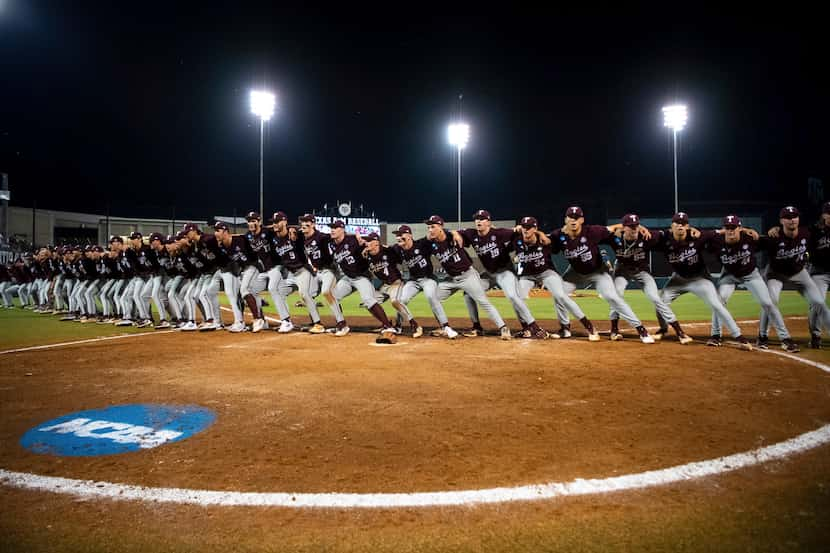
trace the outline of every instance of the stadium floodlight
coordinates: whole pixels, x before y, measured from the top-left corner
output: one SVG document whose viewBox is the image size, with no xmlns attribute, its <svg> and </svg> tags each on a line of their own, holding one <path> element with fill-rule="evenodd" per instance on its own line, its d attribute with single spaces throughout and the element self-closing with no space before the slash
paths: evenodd
<svg viewBox="0 0 830 553">
<path fill-rule="evenodd" d="M 459 230 L 461 227 L 461 186 L 462 174 L 461 170 L 462 160 L 462 152 L 468 143 L 470 135 L 470 128 L 468 124 L 459 122 L 448 125 L 448 139 L 450 144 L 456 148 L 457 152 L 457 174 L 458 196 L 458 217 L 457 222 Z"/>
<path fill-rule="evenodd" d="M 680 104 L 676 104 L 663 107 L 662 110 L 664 117 L 664 126 L 672 129 L 673 143 L 674 174 L 675 198 L 674 213 L 679 212 L 678 197 L 677 160 L 677 133 L 685 128 L 688 119 L 687 106 Z"/>
<path fill-rule="evenodd" d="M 251 112 L 260 119 L 260 201 L 259 210 L 260 216 L 264 216 L 264 164 L 263 160 L 264 140 L 264 125 L 266 121 L 270 120 L 275 111 L 276 99 L 274 94 L 270 92 L 254 90 L 250 92 L 250 98 Z"/>
</svg>

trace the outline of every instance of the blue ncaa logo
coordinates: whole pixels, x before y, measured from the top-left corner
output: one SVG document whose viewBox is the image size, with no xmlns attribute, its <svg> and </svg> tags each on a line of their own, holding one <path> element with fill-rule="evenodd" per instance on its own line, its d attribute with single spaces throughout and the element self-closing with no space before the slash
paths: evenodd
<svg viewBox="0 0 830 553">
<path fill-rule="evenodd" d="M 20 440 L 21 446 L 35 453 L 65 456 L 92 456 L 118 454 L 154 448 L 164 444 L 183 440 L 209 427 L 216 419 L 215 413 L 209 409 L 192 405 L 132 404 L 73 413 L 46 422 L 26 432 Z"/>
</svg>

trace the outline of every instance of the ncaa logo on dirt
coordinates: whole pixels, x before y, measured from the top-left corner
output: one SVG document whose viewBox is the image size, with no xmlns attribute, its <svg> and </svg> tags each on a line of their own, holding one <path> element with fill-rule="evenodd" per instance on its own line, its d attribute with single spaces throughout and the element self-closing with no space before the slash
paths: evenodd
<svg viewBox="0 0 830 553">
<path fill-rule="evenodd" d="M 188 438 L 212 425 L 216 417 L 213 411 L 199 406 L 185 405 L 133 404 L 72 413 L 43 423 L 25 433 L 19 442 L 23 447 L 35 453 L 63 456 L 93 456 L 117 454 L 145 450 Z"/>
</svg>

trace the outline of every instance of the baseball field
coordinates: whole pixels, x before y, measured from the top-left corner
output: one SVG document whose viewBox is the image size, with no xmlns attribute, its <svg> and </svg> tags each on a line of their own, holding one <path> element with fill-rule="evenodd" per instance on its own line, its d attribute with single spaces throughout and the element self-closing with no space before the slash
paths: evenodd
<svg viewBox="0 0 830 553">
<path fill-rule="evenodd" d="M 575 299 L 604 334 L 601 343 L 589 343 L 577 322 L 572 340 L 500 340 L 496 337 L 447 339 L 401 335 L 395 345 L 375 346 L 371 320 L 353 295 L 343 305 L 353 332 L 343 338 L 307 334 L 150 331 L 70 322 L 20 309 L 0 310 L 0 551 L 829 551 L 830 540 L 830 352 L 807 349 L 806 303 L 794 291 L 782 294 L 781 309 L 803 352 L 793 355 L 782 353 L 774 336 L 770 351 L 741 351 L 727 340 L 723 348 L 706 347 L 708 310 L 697 298 L 684 296 L 673 307 L 696 342 L 682 347 L 673 337 L 644 346 L 624 323 L 625 341 L 608 341 L 607 305 L 590 290 Z M 757 335 L 758 308 L 746 292 L 737 292 L 728 305 L 748 338 Z M 531 297 L 528 305 L 549 331 L 557 328 L 550 298 Z M 636 313 L 654 329 L 654 311 L 639 291 L 625 294 Z M 454 296 L 445 305 L 452 324 L 459 329 L 469 326 L 461 297 Z M 424 328 L 437 326 L 421 296 L 409 306 Z M 500 313 L 514 317 L 505 298 L 493 297 Z M 297 321 L 307 321 L 303 307 L 292 307 Z"/>
</svg>

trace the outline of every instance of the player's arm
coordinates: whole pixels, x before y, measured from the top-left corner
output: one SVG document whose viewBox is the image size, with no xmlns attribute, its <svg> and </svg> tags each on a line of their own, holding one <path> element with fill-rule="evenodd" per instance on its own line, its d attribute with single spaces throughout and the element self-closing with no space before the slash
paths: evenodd
<svg viewBox="0 0 830 553">
<path fill-rule="evenodd" d="M 781 227 L 779 226 L 774 226 L 769 229 L 767 233 L 767 236 L 771 238 L 776 239 L 780 236 L 781 232 Z"/>
<path fill-rule="evenodd" d="M 546 246 L 551 244 L 552 241 L 550 237 L 545 233 L 537 229 L 535 232 L 538 239 L 541 244 Z"/>
<path fill-rule="evenodd" d="M 457 230 L 452 230 L 451 232 L 452 238 L 453 236 L 453 241 L 458 248 L 464 248 L 464 238 L 462 234 Z"/>
<path fill-rule="evenodd" d="M 741 227 L 741 233 L 746 235 L 750 237 L 752 239 L 757 241 L 759 238 L 759 233 L 755 230 L 751 228 L 747 227 Z"/>
<path fill-rule="evenodd" d="M 692 238 L 696 239 L 700 237 L 701 236 L 701 232 L 698 228 L 690 226 L 689 227 L 689 231 Z"/>
</svg>

